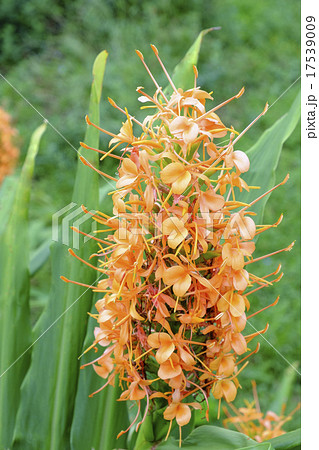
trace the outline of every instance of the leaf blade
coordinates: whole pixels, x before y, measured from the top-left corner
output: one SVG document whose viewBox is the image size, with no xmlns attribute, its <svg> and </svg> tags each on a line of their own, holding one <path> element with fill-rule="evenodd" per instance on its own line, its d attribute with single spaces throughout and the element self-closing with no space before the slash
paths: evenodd
<svg viewBox="0 0 319 450">
<path fill-rule="evenodd" d="M 6 222 L 6 226 L 1 229 L 0 238 L 1 255 L 0 260 L 0 345 L 0 372 L 1 376 L 0 391 L 0 415 L 1 419 L 0 436 L 0 444 L 4 447 L 10 446 L 14 427 L 15 418 L 20 400 L 20 394 L 19 389 L 30 361 L 29 355 L 25 353 L 31 342 L 31 328 L 29 302 L 29 291 L 30 287 L 28 270 L 29 264 L 28 231 L 28 211 L 32 178 L 36 156 L 39 148 L 41 138 L 47 125 L 42 124 L 32 135 L 26 158 L 19 178 L 14 193 L 5 200 L 0 216 L 0 222 Z M 8 206 L 12 203 L 9 213 Z"/>
<path fill-rule="evenodd" d="M 297 429 L 277 437 L 269 440 L 267 442 L 271 443 L 274 449 L 277 450 L 296 450 L 300 449 L 301 443 L 301 429 Z"/>
<path fill-rule="evenodd" d="M 190 89 L 193 85 L 194 81 L 194 77 L 193 66 L 197 64 L 202 41 L 205 35 L 215 28 L 210 28 L 201 31 L 196 39 L 183 58 L 176 66 L 174 70 L 172 75 L 172 79 L 176 87 L 185 90 Z M 164 93 L 168 93 L 171 89 L 169 85 L 165 90 Z"/>
<path fill-rule="evenodd" d="M 249 203 L 274 186 L 275 182 L 275 173 L 280 157 L 282 148 L 284 143 L 292 133 L 299 121 L 301 112 L 300 93 L 298 93 L 289 111 L 263 133 L 254 146 L 247 151 L 247 155 L 250 160 L 251 167 L 248 173 L 243 177 L 248 185 L 257 186 L 261 186 L 259 191 L 252 190 L 248 192 L 245 191 L 241 193 L 241 201 Z M 260 223 L 262 222 L 265 206 L 269 198 L 270 193 L 254 205 L 249 209 L 256 213 Z"/>
<path fill-rule="evenodd" d="M 91 290 L 59 280 L 61 275 L 91 285 L 96 280 L 96 272 L 66 253 L 66 248 L 61 242 L 55 242 L 51 247 L 52 269 L 52 287 L 49 301 L 36 326 L 34 334 L 38 341 L 33 349 L 30 369 L 24 381 L 21 394 L 22 400 L 17 419 L 13 448 L 34 449 L 45 449 L 69 448 L 70 423 L 72 419 L 78 376 L 79 364 L 77 358 L 81 351 L 87 326 L 86 313 L 91 308 L 92 296 Z M 83 203 L 90 209 L 98 209 L 99 175 L 79 160 L 72 200 L 77 204 Z M 93 79 L 89 110 L 92 122 L 99 124 L 99 109 L 107 52 L 103 51 L 98 55 L 93 67 Z M 85 139 L 89 146 L 97 147 L 99 143 L 99 131 L 88 126 Z M 81 148 L 78 153 L 93 165 L 98 166 L 98 155 L 85 149 Z M 79 251 L 79 256 L 87 261 L 93 250 L 92 241 L 88 241 Z M 80 229 L 86 232 L 90 231 L 88 221 Z"/>
<path fill-rule="evenodd" d="M 256 448 L 258 443 L 245 435 L 241 433 L 219 427 L 208 425 L 204 425 L 195 429 L 183 442 L 183 448 L 187 448 L 190 450 L 194 450 L 199 448 L 199 444 L 201 449 L 212 449 L 212 442 L 217 450 L 233 450 L 243 448 Z M 160 449 L 171 450 L 178 448 L 178 441 L 172 438 L 171 438 L 166 442 L 159 444 L 156 448 Z"/>
</svg>

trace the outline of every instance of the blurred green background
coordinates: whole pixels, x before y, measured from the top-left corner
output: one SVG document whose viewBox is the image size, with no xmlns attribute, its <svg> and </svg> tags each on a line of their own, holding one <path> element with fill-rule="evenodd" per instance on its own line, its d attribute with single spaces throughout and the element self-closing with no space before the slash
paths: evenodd
<svg viewBox="0 0 319 450">
<path fill-rule="evenodd" d="M 70 202 L 75 173 L 76 151 L 79 141 L 83 138 L 91 78 L 91 67 L 97 53 L 104 49 L 109 52 L 103 94 L 101 123 L 104 128 L 118 132 L 123 117 L 107 103 L 108 95 L 139 118 L 143 116 L 137 100 L 136 86 L 143 86 L 152 95 L 153 86 L 134 50 L 141 50 L 160 85 L 167 84 L 149 46 L 150 42 L 157 46 L 168 70 L 172 71 L 202 29 L 220 26 L 221 30 L 211 32 L 204 39 L 198 65 L 200 87 L 214 92 L 213 96 L 218 103 L 233 95 L 244 85 L 247 91 L 242 98 L 226 106 L 220 113 L 223 122 L 242 131 L 262 110 L 267 100 L 271 106 L 269 112 L 245 135 L 237 149 L 247 150 L 265 130 L 288 110 L 300 87 L 299 80 L 286 92 L 300 75 L 300 2 L 296 0 L 240 0 L 174 0 L 149 1 L 129 0 L 78 0 L 71 2 L 64 0 L 30 0 L 22 3 L 17 0 L 8 0 L 0 3 L 0 60 L 1 72 L 12 85 L 0 78 L 0 105 L 10 113 L 19 132 L 18 142 L 22 161 L 31 133 L 43 121 L 36 109 L 49 121 L 58 132 L 49 127 L 42 141 L 36 165 L 31 204 L 31 242 L 33 251 L 50 236 L 52 214 Z M 284 212 L 284 219 L 280 227 L 263 234 L 258 243 L 258 256 L 287 246 L 292 240 L 296 241 L 293 251 L 265 260 L 255 268 L 255 273 L 262 275 L 271 271 L 282 261 L 285 276 L 279 284 L 264 290 L 251 298 L 252 312 L 272 302 L 277 295 L 281 296 L 278 305 L 250 320 L 255 328 L 262 329 L 268 321 L 270 327 L 265 337 L 271 344 L 260 338 L 261 349 L 239 378 L 243 388 L 235 402 L 235 406 L 241 406 L 244 398 L 252 400 L 250 379 L 256 379 L 262 409 L 266 411 L 276 399 L 276 389 L 288 364 L 274 348 L 291 363 L 300 361 L 300 126 L 284 145 L 277 173 L 278 182 L 289 172 L 290 180 L 285 186 L 274 192 L 267 206 L 264 223 L 272 223 Z M 50 277 L 50 265 L 49 260 L 33 278 L 31 295 L 33 317 L 35 322 L 47 300 L 47 287 Z M 286 411 L 292 410 L 299 400 L 300 380 L 297 374 Z M 108 160 L 103 163 L 103 170 L 114 174 L 117 168 Z M 286 429 L 296 428 L 301 417 L 298 413 Z M 13 86 L 32 104 L 34 109 L 11 87 Z M 107 140 L 102 139 L 102 148 L 107 146 Z"/>
</svg>

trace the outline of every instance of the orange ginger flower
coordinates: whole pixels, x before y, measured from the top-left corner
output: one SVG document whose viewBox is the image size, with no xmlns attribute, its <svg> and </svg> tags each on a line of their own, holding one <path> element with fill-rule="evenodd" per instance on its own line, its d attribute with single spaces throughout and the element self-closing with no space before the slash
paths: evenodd
<svg viewBox="0 0 319 450">
<path fill-rule="evenodd" d="M 273 225 L 256 225 L 249 208 L 274 189 L 286 182 L 288 178 L 250 203 L 243 205 L 238 198 L 238 192 L 251 189 L 240 176 L 249 169 L 249 159 L 243 151 L 234 149 L 235 144 L 249 127 L 239 134 L 231 127 L 226 127 L 215 112 L 224 105 L 243 94 L 243 89 L 235 96 L 219 105 L 206 110 L 206 103 L 214 99 L 196 86 L 197 72 L 195 67 L 195 86 L 186 92 L 174 85 L 159 56 L 156 48 L 151 46 L 173 89 L 172 95 L 168 98 L 157 83 L 145 62 L 142 53 L 137 53 L 155 84 L 156 92 L 152 97 L 139 88 L 140 101 L 154 107 L 156 112 L 141 123 L 110 99 L 111 104 L 127 117 L 118 136 L 101 129 L 87 119 L 88 124 L 101 130 L 112 136 L 110 149 L 102 155 L 120 159 L 119 176 L 113 194 L 113 217 L 98 211 L 92 218 L 109 230 L 104 237 L 91 236 L 98 244 L 96 269 L 106 277 L 100 280 L 97 289 L 102 298 L 96 303 L 97 313 L 95 317 L 98 323 L 92 348 L 100 345 L 104 352 L 91 362 L 95 370 L 106 382 L 92 396 L 109 384 L 114 384 L 116 374 L 126 389 L 119 400 L 137 401 L 139 414 L 141 400 L 146 398 L 147 406 L 143 420 L 156 399 L 160 397 L 168 402 L 163 417 L 170 422 L 169 431 L 175 419 L 180 428 L 189 422 L 191 416 L 190 407 L 199 408 L 205 404 L 188 402 L 194 394 L 208 405 L 207 398 L 211 394 L 219 401 L 233 402 L 240 386 L 237 378 L 247 364 L 247 359 L 259 349 L 251 351 L 247 345 L 258 334 L 266 332 L 267 328 L 250 334 L 245 331 L 250 317 L 276 304 L 278 300 L 247 317 L 250 306 L 249 296 L 281 279 L 280 269 L 260 277 L 249 272 L 250 264 L 278 252 L 253 259 L 255 235 L 277 226 L 281 219 Z M 227 136 L 227 140 L 221 142 L 214 139 Z M 121 156 L 114 153 L 115 149 L 122 151 Z M 292 245 L 280 251 L 291 250 Z M 138 414 L 131 425 L 137 422 Z"/>
<path fill-rule="evenodd" d="M 282 406 L 282 410 L 280 416 L 272 411 L 267 411 L 266 414 L 262 413 L 260 407 L 256 387 L 256 383 L 252 380 L 254 399 L 253 403 L 245 400 L 245 407 L 241 407 L 238 409 L 232 404 L 229 405 L 235 415 L 233 417 L 225 406 L 223 409 L 227 417 L 223 422 L 224 425 L 227 429 L 229 424 L 233 424 L 237 430 L 255 440 L 258 442 L 262 442 L 282 435 L 286 433 L 282 428 L 285 423 L 289 421 L 297 410 L 300 409 L 300 404 L 288 415 L 284 415 L 285 405 Z"/>
<path fill-rule="evenodd" d="M 0 107 L 0 185 L 5 177 L 11 173 L 14 169 L 17 163 L 19 155 L 19 149 L 14 145 L 13 140 L 17 133 L 17 131 L 13 128 L 11 123 L 11 119 L 8 113 L 6 113 L 4 109 Z"/>
</svg>

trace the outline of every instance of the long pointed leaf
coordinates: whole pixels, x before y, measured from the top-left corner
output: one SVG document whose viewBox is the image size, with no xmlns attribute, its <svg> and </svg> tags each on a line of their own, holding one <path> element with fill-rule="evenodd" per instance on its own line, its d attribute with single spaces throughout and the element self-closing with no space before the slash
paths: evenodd
<svg viewBox="0 0 319 450">
<path fill-rule="evenodd" d="M 30 361 L 30 354 L 25 352 L 31 342 L 31 329 L 29 303 L 29 279 L 28 212 L 31 184 L 35 159 L 38 151 L 40 140 L 46 126 L 44 123 L 33 134 L 24 165 L 13 196 L 7 195 L 4 188 L 1 193 L 6 196 L 1 199 L 0 222 L 7 225 L 1 229 L 0 240 L 1 253 L 0 258 L 0 394 L 0 448 L 8 448 L 11 443 L 15 419 L 20 399 L 20 393 L 19 389 L 29 365 Z"/>
<path fill-rule="evenodd" d="M 202 41 L 204 36 L 209 32 L 213 30 L 213 28 L 209 28 L 204 30 L 200 32 L 198 36 L 181 61 L 178 63 L 173 72 L 172 79 L 176 87 L 185 90 L 192 88 L 194 83 L 194 78 L 193 65 L 197 64 L 199 54 Z M 172 89 L 168 87 L 165 90 L 166 93 Z"/>
<path fill-rule="evenodd" d="M 292 389 L 297 375 L 298 363 L 296 362 L 291 365 L 293 366 L 288 366 L 283 373 L 281 381 L 276 390 L 275 400 L 272 403 L 270 410 L 274 412 L 279 415 L 281 414 L 282 406 L 287 404 L 291 395 Z"/>
<path fill-rule="evenodd" d="M 253 190 L 249 192 L 243 191 L 240 197 L 241 202 L 250 202 L 274 186 L 275 182 L 275 173 L 279 160 L 283 144 L 291 134 L 295 128 L 300 118 L 301 109 L 300 98 L 300 92 L 288 112 L 277 121 L 277 122 L 264 132 L 255 145 L 248 150 L 247 154 L 250 160 L 251 167 L 247 175 L 243 177 L 248 184 L 252 186 L 260 186 L 259 191 Z M 270 195 L 268 194 L 250 209 L 257 213 L 258 222 L 262 224 L 264 209 Z"/>
<path fill-rule="evenodd" d="M 92 367 L 85 367 L 80 374 L 71 433 L 71 447 L 73 450 L 94 448 L 96 450 L 103 450 L 117 448 L 125 448 L 126 438 L 126 434 L 116 441 L 117 434 L 122 430 L 127 428 L 129 424 L 126 403 L 117 401 L 122 391 L 118 385 L 107 387 L 101 392 L 91 398 L 88 396 L 103 385 L 106 381 L 98 377 Z M 89 326 L 84 346 L 86 349 L 92 342 L 94 326 L 93 319 Z M 83 365 L 94 358 L 90 353 L 83 356 L 81 360 Z M 96 310 L 92 309 L 92 313 Z"/>
<path fill-rule="evenodd" d="M 51 450 L 70 448 L 70 426 L 72 418 L 78 379 L 79 365 L 78 357 L 81 351 L 87 326 L 86 311 L 90 310 L 92 299 L 91 290 L 60 280 L 60 275 L 90 285 L 96 280 L 96 271 L 89 269 L 82 263 L 67 253 L 67 247 L 60 242 L 56 242 L 51 247 L 52 269 L 52 287 L 48 304 L 37 324 L 34 333 L 35 341 L 33 349 L 31 366 L 22 386 L 21 401 L 14 438 L 13 448 Z M 79 206 L 83 203 L 88 209 L 97 209 L 99 202 L 99 175 L 79 161 L 72 201 Z M 96 58 L 93 68 L 93 80 L 91 92 L 89 112 L 90 118 L 94 123 L 99 123 L 99 106 L 107 54 L 104 50 Z M 99 133 L 94 127 L 88 127 L 85 140 L 88 145 L 96 148 L 99 143 Z M 93 250 L 92 240 L 82 244 L 77 254 L 87 261 Z M 98 166 L 98 156 L 92 151 L 82 149 L 78 150 L 84 158 L 94 165 Z M 80 227 L 85 232 L 89 232 L 91 224 L 89 220 Z"/>
</svg>

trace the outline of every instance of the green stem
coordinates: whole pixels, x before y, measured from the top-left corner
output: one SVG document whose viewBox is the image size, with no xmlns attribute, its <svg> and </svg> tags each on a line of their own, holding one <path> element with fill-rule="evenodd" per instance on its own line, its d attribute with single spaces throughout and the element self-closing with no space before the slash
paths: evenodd
<svg viewBox="0 0 319 450">
<path fill-rule="evenodd" d="M 136 442 L 134 448 L 134 450 L 146 450 L 148 447 L 148 445 L 150 449 L 154 440 L 153 423 L 153 418 L 152 413 L 148 413 L 145 420 L 142 424 L 138 432 L 138 434 Z"/>
</svg>

